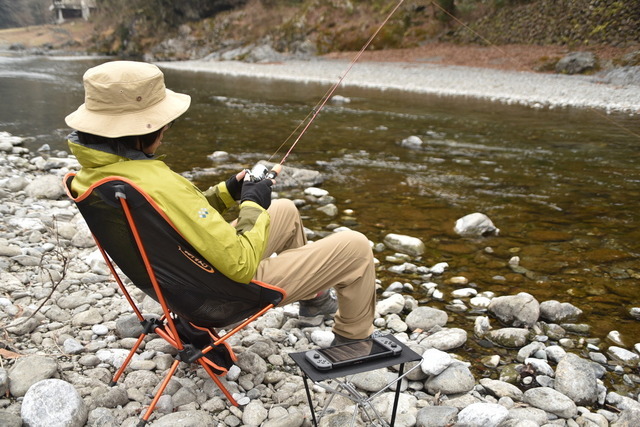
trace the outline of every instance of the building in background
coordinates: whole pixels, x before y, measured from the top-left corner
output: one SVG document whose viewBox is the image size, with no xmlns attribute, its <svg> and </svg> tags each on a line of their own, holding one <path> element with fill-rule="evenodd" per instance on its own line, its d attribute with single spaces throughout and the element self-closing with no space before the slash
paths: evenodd
<svg viewBox="0 0 640 427">
<path fill-rule="evenodd" d="M 95 0 L 53 0 L 53 4 L 51 7 L 55 14 L 55 21 L 59 24 L 64 22 L 69 19 L 81 19 L 88 20 L 92 11 L 94 11 L 96 7 Z"/>
</svg>

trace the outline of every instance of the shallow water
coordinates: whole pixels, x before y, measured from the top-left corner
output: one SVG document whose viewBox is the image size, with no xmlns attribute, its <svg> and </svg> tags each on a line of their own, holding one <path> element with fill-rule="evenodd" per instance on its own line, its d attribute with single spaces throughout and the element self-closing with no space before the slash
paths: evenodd
<svg viewBox="0 0 640 427">
<path fill-rule="evenodd" d="M 308 227 L 320 230 L 331 223 L 346 224 L 379 243 L 387 233 L 407 234 L 422 239 L 428 250 L 418 264 L 428 266 L 446 260 L 451 268 L 437 281 L 446 296 L 455 286 L 444 283 L 451 276 L 466 276 L 479 291 L 493 291 L 500 295 L 529 292 L 540 301 L 552 299 L 570 302 L 586 312 L 580 321 L 592 325 L 591 336 L 603 339 L 610 330 L 619 330 L 628 347 L 639 341 L 640 323 L 629 316 L 629 308 L 640 306 L 640 161 L 640 122 L 636 116 L 606 115 L 598 111 L 569 109 L 544 110 L 490 103 L 461 98 L 431 97 L 385 91 L 351 89 L 338 91 L 352 102 L 327 105 L 287 160 L 287 165 L 317 169 L 328 176 L 323 186 L 337 199 L 337 207 L 355 211 L 351 216 L 329 219 L 311 209 L 303 210 Z M 167 162 L 178 172 L 213 166 L 206 156 L 217 150 L 229 151 L 237 168 L 271 157 L 327 89 L 317 84 L 291 84 L 171 70 L 166 72 L 168 87 L 192 95 L 192 107 L 167 134 L 162 152 L 168 154 Z M 85 69 L 103 60 L 82 58 L 0 58 L 0 130 L 35 139 L 28 146 L 35 149 L 48 142 L 53 149 L 66 149 L 64 117 L 83 101 L 81 77 Z M 467 239 L 453 234 L 453 225 L 458 218 L 475 211 L 487 214 L 501 231 L 498 237 Z M 421 150 L 411 150 L 398 143 L 413 134 L 425 141 Z M 384 271 L 379 273 L 385 287 L 395 280 L 410 281 L 406 276 L 396 277 Z M 513 271 L 507 264 L 512 256 L 519 256 L 522 270 Z M 227 171 L 198 185 L 210 185 L 231 173 Z M 291 141 L 272 158 L 279 161 Z M 387 253 L 377 255 L 383 260 Z"/>
</svg>

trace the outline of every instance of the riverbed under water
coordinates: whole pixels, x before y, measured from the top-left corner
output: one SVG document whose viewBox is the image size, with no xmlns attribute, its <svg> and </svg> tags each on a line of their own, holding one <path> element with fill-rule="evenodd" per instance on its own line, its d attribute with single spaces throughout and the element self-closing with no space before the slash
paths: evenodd
<svg viewBox="0 0 640 427">
<path fill-rule="evenodd" d="M 288 159 L 286 165 L 317 170 L 327 176 L 323 186 L 335 199 L 339 210 L 354 210 L 348 217 L 328 218 L 312 209 L 303 210 L 308 228 L 323 229 L 330 224 L 346 224 L 380 243 L 388 232 L 420 237 L 428 251 L 415 264 L 429 266 L 445 260 L 451 266 L 444 276 L 436 279 L 448 301 L 428 303 L 438 306 L 449 302 L 449 292 L 459 286 L 445 284 L 451 276 L 465 276 L 476 289 L 507 296 L 526 291 L 541 301 L 553 299 L 574 304 L 586 313 L 578 321 L 592 326 L 590 336 L 604 339 L 609 331 L 619 330 L 628 348 L 639 340 L 640 323 L 629 315 L 629 308 L 640 306 L 640 160 L 640 124 L 637 116 L 572 109 L 539 109 L 482 102 L 463 98 L 426 96 L 386 91 L 350 89 L 338 91 L 349 103 L 329 103 Z M 162 153 L 168 155 L 166 161 L 178 172 L 214 166 L 207 156 L 218 149 L 230 152 L 233 166 L 246 167 L 259 160 L 268 160 L 327 90 L 325 86 L 227 77 L 184 71 L 166 71 L 167 87 L 192 95 L 192 107 L 166 135 Z M 68 132 L 63 118 L 83 102 L 82 73 L 89 67 L 105 60 L 84 58 L 0 57 L 0 130 L 35 139 L 27 144 L 34 150 L 47 142 L 54 150 L 66 148 L 64 137 Z M 474 212 L 486 213 L 500 230 L 499 236 L 475 239 L 458 237 L 452 230 L 456 219 Z M 401 146 L 399 142 L 414 134 L 425 142 L 419 151 Z M 379 275 L 385 287 L 396 280 L 410 281 L 381 270 Z M 197 184 L 206 187 L 230 175 L 230 171 Z M 514 255 L 520 258 L 520 269 L 513 270 L 507 263 Z M 453 324 L 469 314 L 450 313 Z M 284 146 L 271 160 L 279 161 L 289 145 Z M 391 252 L 377 255 L 382 261 Z"/>
</svg>

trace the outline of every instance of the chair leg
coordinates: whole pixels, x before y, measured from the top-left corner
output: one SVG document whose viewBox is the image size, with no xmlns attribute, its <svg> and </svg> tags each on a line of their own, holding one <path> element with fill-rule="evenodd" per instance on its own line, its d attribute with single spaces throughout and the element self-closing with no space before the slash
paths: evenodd
<svg viewBox="0 0 640 427">
<path fill-rule="evenodd" d="M 139 337 L 137 341 L 129 353 L 119 369 L 114 376 L 112 380 L 109 385 L 114 386 L 117 382 L 123 373 L 130 362 L 133 356 L 134 355 L 144 339 L 147 334 L 143 333 Z"/>
<path fill-rule="evenodd" d="M 164 392 L 169 382 L 175 373 L 180 362 L 179 360 L 175 360 L 160 386 L 160 387 L 154 398 L 150 404 L 145 414 L 138 425 L 139 426 L 144 426 L 147 422 L 156 406 L 159 399 Z"/>
<path fill-rule="evenodd" d="M 237 402 L 222 383 L 218 377 L 211 369 L 206 363 L 199 359 L 198 361 L 218 387 L 223 393 L 227 398 L 232 405 L 238 407 L 239 405 Z"/>
</svg>

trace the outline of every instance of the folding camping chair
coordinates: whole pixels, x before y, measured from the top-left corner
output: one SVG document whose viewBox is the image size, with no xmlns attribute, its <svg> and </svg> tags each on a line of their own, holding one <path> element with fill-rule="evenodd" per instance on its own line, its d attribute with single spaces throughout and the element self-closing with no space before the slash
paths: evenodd
<svg viewBox="0 0 640 427">
<path fill-rule="evenodd" d="M 235 360 L 235 356 L 227 340 L 251 322 L 282 301 L 286 294 L 283 289 L 253 280 L 248 284 L 235 282 L 219 272 L 186 241 L 154 201 L 131 181 L 121 177 L 111 177 L 98 181 L 84 193 L 76 197 L 70 191 L 75 174 L 68 173 L 63 183 L 69 197 L 73 199 L 86 222 L 110 270 L 143 327 L 143 331 L 122 365 L 114 376 L 111 385 L 115 385 L 146 336 L 151 333 L 157 334 L 178 350 L 175 360 L 138 426 L 144 426 L 148 421 L 159 399 L 181 362 L 200 364 L 232 404 L 239 405 L 218 377 L 226 374 Z M 163 316 L 159 318 L 145 318 L 128 291 L 115 266 L 119 268 L 135 286 L 158 302 L 162 306 Z M 219 336 L 214 328 L 222 328 L 242 322 L 223 336 Z"/>
</svg>

